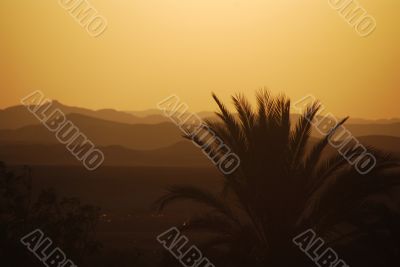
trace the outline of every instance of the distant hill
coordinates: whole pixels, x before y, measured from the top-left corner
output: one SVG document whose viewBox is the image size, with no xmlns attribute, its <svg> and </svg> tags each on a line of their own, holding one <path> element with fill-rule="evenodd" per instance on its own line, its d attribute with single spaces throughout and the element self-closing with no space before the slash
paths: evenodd
<svg viewBox="0 0 400 267">
<path fill-rule="evenodd" d="M 151 109 L 143 111 L 120 111 L 113 109 L 105 109 L 93 110 L 85 108 L 69 106 L 63 104 L 55 100 L 53 100 L 51 110 L 58 108 L 63 111 L 66 115 L 71 114 L 79 114 L 95 118 L 129 124 L 156 124 L 170 121 L 159 109 Z M 19 105 L 4 109 L 0 109 L 0 129 L 15 129 L 30 125 L 34 125 L 39 124 L 38 120 L 29 112 L 25 106 Z M 197 113 L 202 119 L 215 117 L 213 112 L 204 111 Z"/>
<path fill-rule="evenodd" d="M 67 106 L 55 100 L 52 103 L 52 109 L 60 108 L 66 115 L 71 114 L 79 114 L 94 118 L 128 124 L 157 124 L 170 121 L 159 109 L 152 109 L 141 111 L 120 111 L 112 109 L 105 109 L 93 110 L 79 107 Z M 354 132 L 353 134 L 358 136 L 363 135 L 381 135 L 400 136 L 400 119 L 398 118 L 373 120 L 356 118 L 351 118 L 346 122 L 346 127 Z M 1 110 L 0 108 L 0 129 L 15 129 L 30 125 L 35 125 L 39 124 L 38 120 L 22 105 L 17 105 Z M 196 113 L 201 119 L 215 119 L 216 117 L 214 112 L 206 111 Z M 293 113 L 290 120 L 294 123 L 298 119 L 299 114 Z"/>
<path fill-rule="evenodd" d="M 161 111 L 154 109 L 143 111 L 134 111 L 124 112 L 111 109 L 91 110 L 89 109 L 64 105 L 57 101 L 53 101 L 52 109 L 59 108 L 97 145 L 102 146 L 118 145 L 132 149 L 154 149 L 171 145 L 181 140 L 181 133 L 177 126 L 173 125 L 168 118 L 163 115 Z M 0 141 L 9 142 L 20 142 L 28 144 L 54 144 L 58 143 L 53 134 L 48 132 L 30 112 L 24 106 L 20 105 L 0 110 Z M 400 137 L 400 119 L 380 120 L 376 120 L 350 119 L 344 126 L 355 136 L 387 136 Z M 197 113 L 203 119 L 216 118 L 215 114 L 211 112 L 206 111 Z M 320 136 L 314 126 L 312 134 L 315 138 Z M 299 114 L 292 114 L 291 119 L 294 123 L 298 118 Z"/>
<path fill-rule="evenodd" d="M 114 146 L 99 147 L 105 155 L 104 166 L 174 166 L 197 167 L 212 167 L 210 160 L 194 145 L 188 139 L 163 148 L 148 150 L 135 150 L 113 145 Z M 59 144 L 50 144 L 46 145 L 42 144 L 10 143 L 0 142 L 0 160 L 14 165 L 26 164 L 29 165 L 80 165 L 81 163 L 75 159 L 65 147 Z M 363 136 L 357 139 L 364 145 L 369 145 L 394 155 L 400 157 L 400 138 L 396 137 L 380 136 Z M 328 146 L 327 153 L 333 153 L 335 149 Z M 309 143 L 314 145 L 318 139 L 312 138 Z"/>
<path fill-rule="evenodd" d="M 384 151 L 393 153 L 397 155 L 400 155 L 400 138 L 398 137 L 386 136 L 377 135 L 375 136 L 361 136 L 356 138 L 363 144 L 372 146 L 376 148 L 378 148 Z"/>
<path fill-rule="evenodd" d="M 400 123 L 400 118 L 380 119 L 371 119 L 357 118 L 349 117 L 349 118 L 346 123 L 348 125 L 357 124 L 355 125 L 362 124 L 364 125 L 369 124 L 378 124 L 380 125 L 385 124 L 389 124 Z M 300 115 L 297 113 L 292 113 L 291 116 L 291 121 L 292 123 L 296 122 Z M 325 114 L 323 113 L 320 115 L 315 116 L 319 119 L 321 119 L 323 118 Z M 340 120 L 340 119 L 345 117 L 346 116 L 342 117 L 336 117 L 336 119 Z"/>
<path fill-rule="evenodd" d="M 368 146 L 378 149 L 384 152 L 390 153 L 400 158 L 400 137 L 396 137 L 379 135 L 373 135 L 369 136 L 359 136 L 355 138 L 368 149 Z M 320 138 L 312 137 L 309 142 L 308 151 L 312 146 L 312 145 L 316 144 L 319 139 Z M 327 155 L 337 152 L 337 149 L 329 145 L 326 150 Z M 351 145 L 355 145 L 352 142 Z"/>
<path fill-rule="evenodd" d="M 133 111 L 123 111 L 125 112 L 133 115 L 139 117 L 144 117 L 156 115 L 162 115 L 160 110 L 158 109 L 147 109 L 149 110 Z"/>
<path fill-rule="evenodd" d="M 392 123 L 390 124 L 353 124 L 345 125 L 345 126 L 352 134 L 356 136 L 377 135 L 384 135 L 389 136 L 400 137 L 400 123 Z"/>
<path fill-rule="evenodd" d="M 400 118 L 382 119 L 376 119 L 376 120 L 357 118 L 350 118 L 349 123 L 354 124 L 385 124 L 400 123 Z"/>
<path fill-rule="evenodd" d="M 152 150 L 133 150 L 118 146 L 98 147 L 105 154 L 105 160 L 103 165 L 108 166 L 160 166 L 211 167 L 212 165 L 206 156 L 194 145 L 189 141 L 186 140 L 164 148 Z M 0 143 L 0 160 L 13 165 L 78 165 L 82 164 L 63 146 L 58 144 L 49 145 L 15 143 L 11 144 Z"/>
<path fill-rule="evenodd" d="M 139 117 L 146 117 L 150 116 L 159 115 L 163 116 L 161 111 L 157 109 L 147 109 L 149 110 L 137 111 L 125 111 L 125 112 L 133 115 Z M 206 117 L 210 117 L 215 116 L 215 113 L 210 111 L 203 111 L 199 112 L 194 112 L 202 118 Z"/>
<path fill-rule="evenodd" d="M 3 110 L 0 110 L 0 129 L 15 129 L 26 126 L 35 124 L 39 124 L 38 120 L 23 106 L 19 105 L 21 106 L 15 106 L 7 108 Z"/>
<path fill-rule="evenodd" d="M 112 109 L 89 110 L 89 109 L 64 105 L 57 101 L 52 101 L 51 110 L 58 108 L 63 111 L 66 115 L 71 114 L 79 114 L 95 118 L 117 122 L 131 124 L 151 124 L 165 122 L 170 120 L 161 114 L 157 115 L 151 115 L 143 117 L 135 116 L 129 113 Z M 25 106 L 19 105 L 0 110 L 0 129 L 15 129 L 30 125 L 39 124 L 38 120 L 29 112 Z"/>
<path fill-rule="evenodd" d="M 73 122 L 96 146 L 104 146 L 119 145 L 127 148 L 144 150 L 165 147 L 182 140 L 182 134 L 179 128 L 175 125 L 171 123 L 151 124 L 128 124 L 109 121 L 86 116 L 79 114 L 71 114 L 66 117 Z M 16 143 L 14 142 L 29 144 L 57 144 L 58 142 L 53 133 L 49 132 L 42 124 L 32 125 L 12 130 L 0 130 L 0 141 L 4 143 Z"/>
<path fill-rule="evenodd" d="M 98 146 L 106 146 L 117 145 L 132 149 L 146 150 L 147 149 L 154 149 L 169 146 L 182 140 L 182 134 L 178 127 L 171 122 L 153 123 L 123 123 L 95 117 L 79 113 L 68 113 L 67 117 L 78 126 L 81 131 L 85 134 Z M 45 127 L 38 123 L 37 119 L 24 108 L 20 111 L 17 107 L 9 110 L 10 113 L 20 114 L 16 118 L 20 120 L 22 124 L 29 124 L 21 128 L 13 129 L 0 129 L 0 141 L 11 143 L 16 142 L 30 144 L 57 144 L 58 142 L 54 136 L 54 134 L 49 132 Z M 400 137 L 400 123 L 392 123 L 390 124 L 345 124 L 345 127 L 355 136 L 387 136 Z M 109 118 L 116 112 L 121 120 L 124 116 L 120 114 L 116 111 L 104 110 L 94 112 L 97 116 L 101 116 Z M 67 108 L 67 112 L 78 111 L 88 114 L 94 113 L 85 109 Z M 313 136 L 318 137 L 317 131 L 314 126 L 313 131 Z M 127 118 L 132 115 L 127 114 Z M 13 120 L 9 120 L 11 124 Z"/>
<path fill-rule="evenodd" d="M 357 137 L 362 136 L 371 136 L 369 135 L 375 136 L 373 135 L 400 137 L 400 123 L 380 124 L 355 124 L 345 123 L 344 125 L 345 129 L 349 131 L 352 135 Z M 314 127 L 312 131 L 312 135 L 315 136 L 319 137 L 320 135 L 315 127 Z"/>
</svg>

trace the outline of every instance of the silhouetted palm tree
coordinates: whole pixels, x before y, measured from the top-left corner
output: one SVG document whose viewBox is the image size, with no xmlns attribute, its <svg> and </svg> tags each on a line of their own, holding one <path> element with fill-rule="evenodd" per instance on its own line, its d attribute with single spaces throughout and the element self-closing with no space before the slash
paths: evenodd
<svg viewBox="0 0 400 267">
<path fill-rule="evenodd" d="M 366 201 L 372 194 L 381 192 L 399 183 L 398 174 L 385 171 L 399 165 L 393 157 L 369 148 L 377 160 L 375 168 L 367 174 L 361 176 L 340 154 L 328 155 L 323 152 L 328 145 L 329 139 L 348 118 L 342 120 L 325 136 L 310 148 L 310 136 L 314 120 L 320 108 L 320 104 L 316 102 L 308 106 L 294 127 L 291 126 L 290 113 L 290 102 L 285 96 L 273 97 L 265 90 L 257 93 L 257 109 L 253 110 L 248 101 L 241 95 L 232 97 L 237 114 L 230 112 L 218 98 L 212 94 L 220 110 L 217 115 L 222 121 L 207 121 L 208 128 L 236 153 L 240 159 L 240 167 L 232 174 L 224 174 L 224 187 L 221 196 L 189 185 L 174 186 L 170 188 L 168 193 L 157 201 L 160 210 L 172 202 L 178 200 L 190 200 L 204 204 L 213 209 L 211 212 L 192 219 L 181 228 L 189 230 L 205 230 L 217 233 L 217 237 L 210 239 L 206 246 L 217 246 L 224 245 L 228 247 L 232 258 L 231 266 L 251 265 L 260 266 L 301 266 L 295 257 L 297 250 L 292 243 L 292 239 L 307 228 L 313 228 L 319 235 L 324 237 L 334 245 L 370 234 L 368 227 L 363 227 L 362 214 Z M 207 146 L 199 135 L 192 136 L 188 132 L 186 137 L 193 140 L 201 147 Z M 220 155 L 221 151 L 216 151 L 216 146 L 209 146 L 208 151 L 214 155 Z M 350 158 L 354 160 L 360 157 L 362 150 L 357 150 Z"/>
</svg>

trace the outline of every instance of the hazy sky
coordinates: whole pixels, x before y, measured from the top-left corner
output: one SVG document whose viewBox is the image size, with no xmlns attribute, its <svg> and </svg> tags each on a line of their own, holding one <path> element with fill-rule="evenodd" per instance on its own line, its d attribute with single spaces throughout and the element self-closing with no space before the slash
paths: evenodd
<svg viewBox="0 0 400 267">
<path fill-rule="evenodd" d="M 174 92 L 195 111 L 216 109 L 209 92 L 214 91 L 225 100 L 234 92 L 243 92 L 251 98 L 255 90 L 265 86 L 275 93 L 284 92 L 294 100 L 311 93 L 321 100 L 329 111 L 338 116 L 348 115 L 368 118 L 400 117 L 399 97 L 400 93 L 400 0 L 358 0 L 362 5 L 377 21 L 376 31 L 367 38 L 360 37 L 329 4 L 327 0 L 109 0 L 89 0 L 108 21 L 109 27 L 101 37 L 93 38 L 59 5 L 58 0 L 0 0 L 0 108 L 18 103 L 20 98 L 39 88 L 49 97 L 70 105 L 98 108 L 108 107 L 126 110 L 141 110 L 155 107 L 157 102 Z"/>
</svg>

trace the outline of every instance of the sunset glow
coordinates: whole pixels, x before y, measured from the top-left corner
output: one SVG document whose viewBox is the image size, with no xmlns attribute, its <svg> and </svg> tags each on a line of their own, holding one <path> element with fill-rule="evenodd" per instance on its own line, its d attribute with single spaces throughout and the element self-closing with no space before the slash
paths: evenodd
<svg viewBox="0 0 400 267">
<path fill-rule="evenodd" d="M 91 108 L 113 108 L 123 110 L 141 110 L 154 108 L 158 101 L 173 93 L 178 94 L 190 107 L 192 111 L 215 110 L 215 106 L 211 100 L 211 91 L 225 99 L 235 92 L 245 92 L 250 98 L 255 90 L 266 86 L 275 93 L 284 92 L 294 100 L 310 93 L 319 98 L 337 116 L 349 115 L 354 117 L 385 118 L 400 116 L 400 109 L 397 103 L 399 97 L 400 33 L 399 1 L 362 0 L 362 5 L 377 21 L 377 28 L 370 36 L 362 38 L 332 9 L 327 0 L 315 1 L 284 0 L 280 1 L 257 0 L 251 1 L 227 0 L 130 0 L 91 0 L 92 5 L 110 22 L 106 32 L 98 38 L 92 38 L 62 9 L 57 1 L 26 1 L 4 0 L 0 4 L 0 82 L 2 89 L 1 108 L 17 104 L 20 98 L 34 90 L 41 90 L 49 96 L 66 104 Z"/>
</svg>

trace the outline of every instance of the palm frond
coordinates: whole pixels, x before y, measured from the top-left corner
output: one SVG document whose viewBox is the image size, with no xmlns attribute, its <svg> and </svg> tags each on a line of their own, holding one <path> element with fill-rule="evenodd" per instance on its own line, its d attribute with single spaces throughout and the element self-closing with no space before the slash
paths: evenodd
<svg viewBox="0 0 400 267">
<path fill-rule="evenodd" d="M 232 99 L 238 113 L 241 125 L 246 138 L 246 140 L 251 140 L 252 135 L 253 131 L 252 130 L 254 126 L 255 120 L 255 115 L 248 100 L 242 94 L 238 94 L 238 95 L 232 97 Z"/>
<path fill-rule="evenodd" d="M 220 110 L 220 112 L 216 112 L 216 115 L 224 122 L 226 126 L 229 130 L 234 139 L 238 141 L 243 140 L 243 134 L 241 130 L 241 128 L 234 116 L 225 106 L 213 92 L 212 96 L 215 101 L 217 104 Z"/>
<path fill-rule="evenodd" d="M 315 145 L 314 145 L 312 149 L 305 160 L 304 164 L 305 172 L 306 176 L 309 177 L 311 176 L 311 171 L 318 163 L 321 157 L 324 150 L 329 143 L 330 138 L 333 136 L 339 127 L 343 125 L 348 119 L 350 117 L 347 117 L 343 119 L 333 127 L 330 131 L 328 135 L 327 135 L 323 138 Z"/>
<path fill-rule="evenodd" d="M 291 158 L 291 166 L 296 167 L 304 153 L 307 142 L 310 136 L 312 126 L 312 122 L 317 113 L 320 108 L 320 105 L 317 101 L 306 108 L 306 111 L 301 115 L 296 126 L 291 135 L 290 142 L 290 148 L 292 152 Z"/>
</svg>

